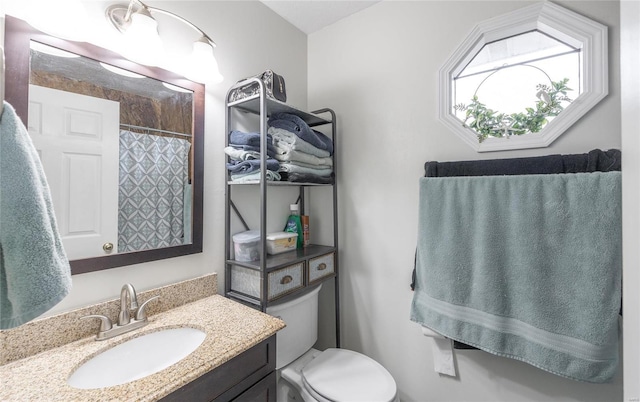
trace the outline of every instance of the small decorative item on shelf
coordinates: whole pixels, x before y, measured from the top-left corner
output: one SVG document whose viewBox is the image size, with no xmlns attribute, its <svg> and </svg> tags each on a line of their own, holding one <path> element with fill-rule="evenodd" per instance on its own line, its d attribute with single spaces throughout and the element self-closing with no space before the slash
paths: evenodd
<svg viewBox="0 0 640 402">
<path fill-rule="evenodd" d="M 275 73 L 271 70 L 267 70 L 262 73 L 253 76 L 259 79 L 264 83 L 267 97 L 278 100 L 285 103 L 287 98 L 286 93 L 285 81 L 283 77 Z M 229 102 L 233 102 L 259 94 L 259 87 L 257 83 L 252 83 L 235 89 L 229 94 Z M 253 77 L 249 77 L 237 82 L 240 82 Z"/>
</svg>

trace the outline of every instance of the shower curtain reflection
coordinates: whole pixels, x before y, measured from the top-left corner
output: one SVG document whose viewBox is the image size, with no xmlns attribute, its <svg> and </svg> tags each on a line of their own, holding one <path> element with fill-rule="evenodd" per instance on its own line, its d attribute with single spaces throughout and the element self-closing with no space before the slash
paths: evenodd
<svg viewBox="0 0 640 402">
<path fill-rule="evenodd" d="M 191 233 L 185 233 L 185 227 L 190 228 L 190 222 L 185 222 L 185 192 L 189 193 L 188 158 L 191 144 L 188 140 L 166 136 L 155 135 L 151 133 L 138 133 L 127 130 L 120 130 L 120 137 L 118 243 L 117 253 L 145 250 L 180 245 L 190 242 Z"/>
</svg>

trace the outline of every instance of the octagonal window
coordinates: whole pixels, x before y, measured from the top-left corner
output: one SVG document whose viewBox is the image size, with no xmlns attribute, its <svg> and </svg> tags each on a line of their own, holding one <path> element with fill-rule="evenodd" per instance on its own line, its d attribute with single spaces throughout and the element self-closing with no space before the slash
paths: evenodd
<svg viewBox="0 0 640 402">
<path fill-rule="evenodd" d="M 605 26 L 551 3 L 542 3 L 479 24 L 440 71 L 440 119 L 460 137 L 479 152 L 509 149 L 521 149 L 547 146 L 604 97 L 607 93 L 607 30 Z"/>
</svg>

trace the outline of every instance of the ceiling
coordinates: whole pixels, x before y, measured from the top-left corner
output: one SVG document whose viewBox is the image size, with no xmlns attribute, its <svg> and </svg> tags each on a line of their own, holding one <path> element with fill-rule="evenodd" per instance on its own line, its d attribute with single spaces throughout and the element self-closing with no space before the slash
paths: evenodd
<svg viewBox="0 0 640 402">
<path fill-rule="evenodd" d="M 367 0 L 345 0 L 341 1 L 333 0 L 261 0 L 261 2 L 285 19 L 287 21 L 305 33 L 310 34 L 336 22 L 348 16 L 373 5 L 382 0 L 365 1 Z"/>
</svg>

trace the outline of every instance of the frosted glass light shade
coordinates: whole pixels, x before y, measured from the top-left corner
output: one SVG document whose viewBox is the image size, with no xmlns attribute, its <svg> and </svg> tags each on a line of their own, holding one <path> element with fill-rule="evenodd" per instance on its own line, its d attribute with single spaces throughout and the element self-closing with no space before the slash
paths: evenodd
<svg viewBox="0 0 640 402">
<path fill-rule="evenodd" d="M 123 55 L 131 60 L 150 66 L 158 66 L 161 62 L 164 51 L 161 39 L 158 34 L 158 25 L 155 19 L 149 16 L 139 13 L 134 13 L 131 17 L 131 23 L 124 33 L 123 38 L 124 46 Z"/>
<path fill-rule="evenodd" d="M 185 77 L 191 80 L 202 83 L 209 83 L 213 84 L 222 82 L 223 78 L 219 71 L 218 64 L 213 53 L 213 46 L 206 41 L 200 40 L 194 43 L 192 52 L 185 61 L 184 73 Z"/>
</svg>

